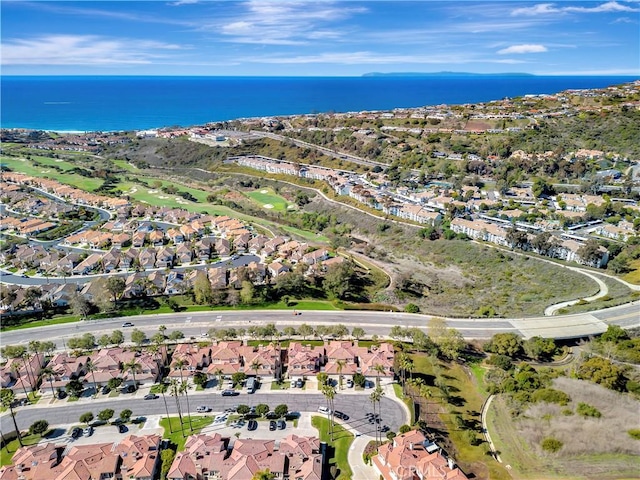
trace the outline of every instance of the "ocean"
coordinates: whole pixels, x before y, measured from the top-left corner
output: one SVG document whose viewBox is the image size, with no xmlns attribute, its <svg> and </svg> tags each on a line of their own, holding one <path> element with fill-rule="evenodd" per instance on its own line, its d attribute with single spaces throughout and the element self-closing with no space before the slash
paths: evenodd
<svg viewBox="0 0 640 480">
<path fill-rule="evenodd" d="M 633 81 L 638 77 L 620 76 L 538 76 L 516 75 L 445 75 L 422 76 L 306 77 L 186 77 L 130 76 L 2 76 L 0 80 L 1 107 L 0 124 L 1 128 L 22 128 L 57 131 L 110 131 L 137 130 L 173 126 L 189 126 L 241 118 L 318 113 L 380 110 L 446 104 L 475 103 L 529 94 L 555 93 L 567 89 L 597 88 Z"/>
</svg>

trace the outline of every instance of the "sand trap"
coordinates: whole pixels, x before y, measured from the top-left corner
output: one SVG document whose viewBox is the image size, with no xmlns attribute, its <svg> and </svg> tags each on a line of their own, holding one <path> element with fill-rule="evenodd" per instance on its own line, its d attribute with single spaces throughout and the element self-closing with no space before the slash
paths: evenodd
<svg viewBox="0 0 640 480">
<path fill-rule="evenodd" d="M 154 194 L 158 193 L 158 190 L 148 190 L 149 195 L 150 194 Z"/>
<path fill-rule="evenodd" d="M 294 205 L 288 205 L 287 208 L 288 210 L 292 210 L 296 208 L 296 206 Z"/>
<path fill-rule="evenodd" d="M 264 189 L 260 191 L 260 193 L 265 194 L 269 193 L 268 192 L 268 190 Z"/>
<path fill-rule="evenodd" d="M 137 192 L 137 190 L 138 192 L 137 187 L 132 187 L 129 191 L 128 193 L 133 194 Z"/>
<path fill-rule="evenodd" d="M 160 195 L 156 197 L 159 199 L 164 199 L 162 200 L 169 198 L 166 196 Z"/>
<path fill-rule="evenodd" d="M 45 170 L 43 170 L 39 173 L 47 174 L 45 173 L 49 173 L 52 171 L 49 169 Z"/>
<path fill-rule="evenodd" d="M 263 208 L 269 209 L 273 209 L 275 207 L 271 204 L 266 204 L 262 206 L 264 207 Z"/>
<path fill-rule="evenodd" d="M 54 159 L 55 162 L 62 162 L 65 160 L 61 159 Z"/>
</svg>

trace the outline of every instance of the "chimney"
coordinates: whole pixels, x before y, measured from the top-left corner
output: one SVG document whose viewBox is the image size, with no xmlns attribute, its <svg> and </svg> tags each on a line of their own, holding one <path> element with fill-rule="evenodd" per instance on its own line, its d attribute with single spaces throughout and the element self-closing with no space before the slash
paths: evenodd
<svg viewBox="0 0 640 480">
<path fill-rule="evenodd" d="M 413 450 L 414 448 L 414 444 L 415 443 L 411 442 L 409 444 L 409 450 Z"/>
<path fill-rule="evenodd" d="M 447 459 L 449 468 L 452 470 L 455 468 L 455 465 L 452 458 L 450 457 Z"/>
</svg>

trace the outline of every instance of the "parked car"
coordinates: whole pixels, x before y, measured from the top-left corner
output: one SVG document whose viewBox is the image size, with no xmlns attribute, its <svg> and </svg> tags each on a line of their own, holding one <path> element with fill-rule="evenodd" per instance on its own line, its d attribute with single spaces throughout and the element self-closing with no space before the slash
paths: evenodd
<svg viewBox="0 0 640 480">
<path fill-rule="evenodd" d="M 280 416 L 275 413 L 276 412 L 270 411 L 265 416 L 267 419 L 272 420 L 278 419 L 279 417 Z"/>
<path fill-rule="evenodd" d="M 227 389 L 222 391 L 222 396 L 234 396 L 239 395 L 239 392 L 238 392 L 234 390 Z"/>
<path fill-rule="evenodd" d="M 301 379 L 297 379 L 296 383 L 296 387 L 298 388 L 302 388 L 304 384 L 304 381 Z"/>
<path fill-rule="evenodd" d="M 124 322 L 122 325 L 123 328 L 132 327 L 134 326 L 134 324 L 130 322 Z"/>
<path fill-rule="evenodd" d="M 133 393 L 135 390 L 135 386 L 133 385 L 129 385 L 122 387 L 121 392 L 122 393 Z"/>
<path fill-rule="evenodd" d="M 90 427 L 85 428 L 83 432 L 84 435 L 86 436 L 90 436 L 94 433 L 94 429 L 92 426 L 88 426 Z"/>
<path fill-rule="evenodd" d="M 67 394 L 65 391 L 61 390 L 60 389 L 57 393 L 57 397 L 58 399 L 62 399 L 66 398 Z"/>
<path fill-rule="evenodd" d="M 347 388 L 353 388 L 354 384 L 353 380 L 349 379 L 347 379 L 346 384 Z"/>
<path fill-rule="evenodd" d="M 144 396 L 144 400 L 153 400 L 159 398 L 159 396 L 155 394 L 151 394 L 151 393 Z"/>
<path fill-rule="evenodd" d="M 223 414 L 215 417 L 214 422 L 214 424 L 217 424 L 226 423 L 228 416 L 229 415 Z"/>
<path fill-rule="evenodd" d="M 255 420 L 250 420 L 248 423 L 247 427 L 249 431 L 253 431 L 257 429 L 258 427 L 258 422 Z"/>
<path fill-rule="evenodd" d="M 277 428 L 280 430 L 282 430 L 286 428 L 286 422 L 283 420 L 278 420 L 277 424 Z"/>
<path fill-rule="evenodd" d="M 112 389 L 108 386 L 106 385 L 102 388 L 101 393 L 104 394 L 109 394 L 111 390 Z"/>
<path fill-rule="evenodd" d="M 319 406 L 317 410 L 318 412 L 326 415 L 330 415 L 331 414 L 331 410 L 328 408 L 323 406 Z"/>
<path fill-rule="evenodd" d="M 276 422 L 275 420 L 271 420 L 269 423 L 269 430 L 272 431 L 276 430 L 277 426 Z"/>
<path fill-rule="evenodd" d="M 72 431 L 71 436 L 73 439 L 77 439 L 78 438 L 82 435 L 83 431 L 80 427 L 74 427 Z"/>
<path fill-rule="evenodd" d="M 198 413 L 203 413 L 210 412 L 211 410 L 211 408 L 207 406 L 203 405 L 201 405 L 197 407 L 196 410 Z"/>
<path fill-rule="evenodd" d="M 123 424 L 119 424 L 118 427 L 117 425 L 119 433 L 124 433 L 128 431 L 128 430 L 127 426 Z"/>
<path fill-rule="evenodd" d="M 345 421 L 349 419 L 349 416 L 339 411 L 335 411 L 334 414 L 335 417 L 342 420 L 346 420 Z"/>
</svg>

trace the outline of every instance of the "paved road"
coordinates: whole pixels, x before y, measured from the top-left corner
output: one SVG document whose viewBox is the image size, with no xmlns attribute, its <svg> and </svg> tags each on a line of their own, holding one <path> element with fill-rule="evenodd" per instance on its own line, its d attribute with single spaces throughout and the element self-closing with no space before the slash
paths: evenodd
<svg viewBox="0 0 640 480">
<path fill-rule="evenodd" d="M 131 398 L 110 398 L 76 402 L 59 405 L 39 405 L 16 408 L 16 420 L 20 429 L 27 429 L 35 420 L 46 419 L 52 425 L 70 424 L 78 423 L 80 414 L 91 411 L 95 415 L 103 409 L 112 408 L 115 412 L 115 419 L 124 408 L 132 410 L 133 416 L 166 415 L 164 402 L 161 397 L 155 400 L 146 401 L 141 398 L 131 396 Z M 189 395 L 189 402 L 193 414 L 198 405 L 207 405 L 213 408 L 213 412 L 220 412 L 227 408 L 240 404 L 252 406 L 264 403 L 273 408 L 279 404 L 288 404 L 289 411 L 308 412 L 316 412 L 318 407 L 327 405 L 323 394 L 302 392 L 296 394 L 288 393 L 266 393 L 244 394 L 234 397 L 223 397 L 217 391 L 194 392 Z M 335 398 L 335 408 L 350 416 L 348 424 L 362 433 L 374 435 L 376 424 L 370 422 L 366 414 L 373 412 L 372 404 L 368 399 L 368 393 L 356 394 L 342 394 L 338 393 Z M 397 431 L 399 426 L 408 422 L 405 411 L 397 402 L 384 396 L 380 405 L 382 414 L 380 424 L 389 426 L 393 431 Z M 5 412 L 0 419 L 0 427 L 3 432 L 13 431 L 13 424 L 9 414 Z M 174 397 L 166 395 L 168 410 L 172 415 L 176 413 L 176 406 Z M 187 410 L 184 397 L 180 399 L 183 412 Z"/>
<path fill-rule="evenodd" d="M 150 336 L 157 331 L 158 325 L 165 325 L 169 331 L 180 330 L 188 337 L 198 337 L 212 328 L 245 327 L 273 322 L 280 330 L 286 326 L 298 326 L 304 322 L 312 326 L 343 324 L 349 327 L 360 326 L 370 335 L 388 335 L 392 326 L 416 327 L 428 332 L 428 322 L 431 317 L 426 315 L 385 312 L 343 311 L 304 311 L 301 315 L 293 316 L 291 311 L 243 311 L 221 311 L 161 314 L 88 321 L 11 331 L 2 333 L 2 344 L 25 344 L 32 340 L 54 340 L 61 349 L 66 339 L 89 332 L 97 336 L 122 328 L 128 341 L 127 328 L 121 327 L 124 321 L 130 322 Z M 466 339 L 487 339 L 497 333 L 514 332 L 528 338 L 537 335 L 556 339 L 577 338 L 603 333 L 609 324 L 619 325 L 625 328 L 640 327 L 640 301 L 622 306 L 588 313 L 549 317 L 539 317 L 507 319 L 446 319 L 448 326 L 458 329 Z"/>
</svg>

